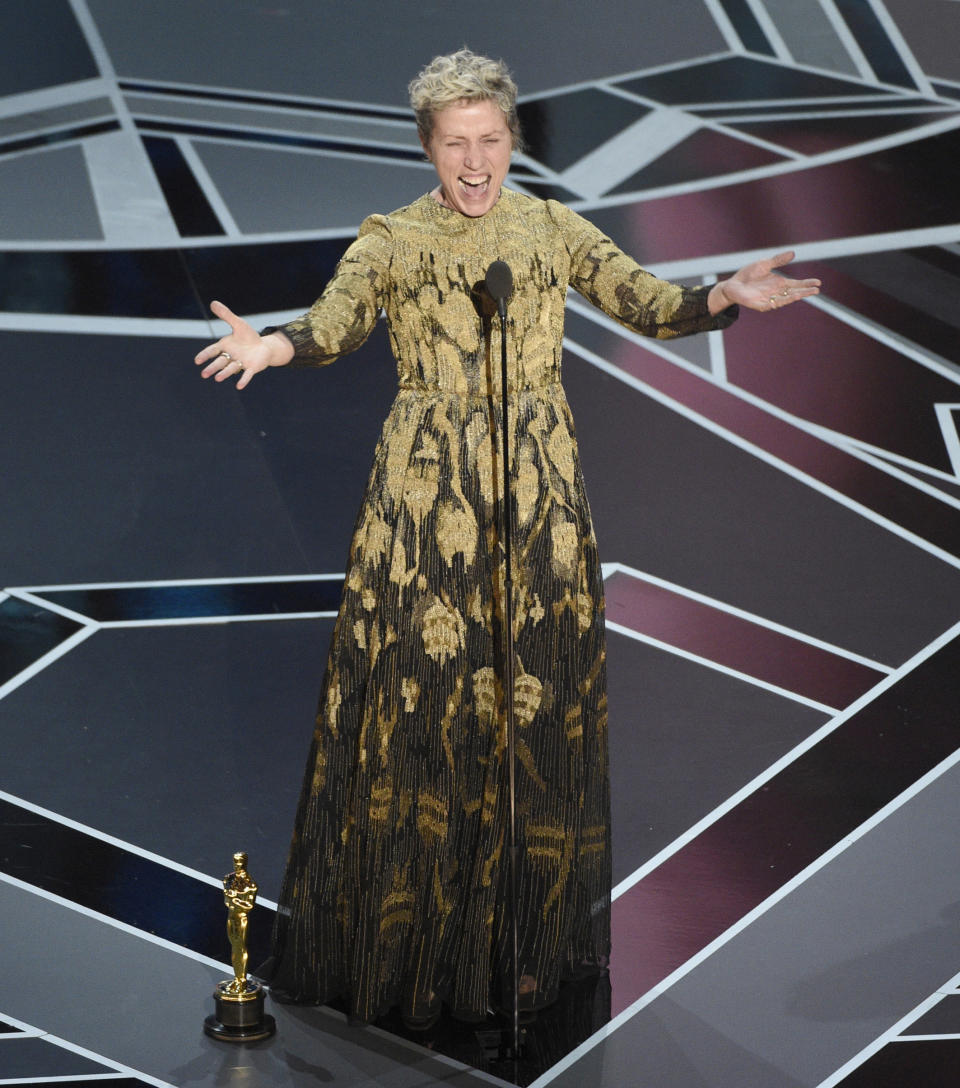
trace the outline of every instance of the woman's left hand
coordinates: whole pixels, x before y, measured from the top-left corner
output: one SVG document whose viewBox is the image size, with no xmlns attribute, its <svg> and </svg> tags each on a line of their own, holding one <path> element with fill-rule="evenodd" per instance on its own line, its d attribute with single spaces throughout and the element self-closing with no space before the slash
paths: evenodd
<svg viewBox="0 0 960 1088">
<path fill-rule="evenodd" d="M 822 282 L 818 279 L 795 280 L 781 275 L 775 270 L 791 262 L 796 254 L 792 251 L 787 251 L 770 258 L 752 263 L 742 268 L 729 279 L 717 283 L 710 291 L 708 298 L 710 314 L 717 314 L 730 305 L 736 304 L 746 308 L 764 312 L 781 308 L 803 298 L 818 294 Z"/>
</svg>

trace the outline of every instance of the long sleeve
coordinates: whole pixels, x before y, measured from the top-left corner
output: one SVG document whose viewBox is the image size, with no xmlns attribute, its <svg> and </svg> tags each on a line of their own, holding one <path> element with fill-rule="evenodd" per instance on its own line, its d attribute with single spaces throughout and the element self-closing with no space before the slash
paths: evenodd
<svg viewBox="0 0 960 1088">
<path fill-rule="evenodd" d="M 587 220 L 558 202 L 548 201 L 549 213 L 563 236 L 571 261 L 570 285 L 587 300 L 617 321 L 642 335 L 664 339 L 728 327 L 738 316 L 738 308 L 733 306 L 715 316 L 709 313 L 707 298 L 710 288 L 704 287 L 690 288 L 659 279 L 644 269 Z"/>
<path fill-rule="evenodd" d="M 291 366 L 322 366 L 358 348 L 370 335 L 384 302 L 392 251 L 391 233 L 386 216 L 375 215 L 367 218 L 361 225 L 357 238 L 347 249 L 321 295 L 306 314 L 287 323 L 265 329 L 264 333 L 281 332 L 292 342 L 295 351 Z"/>
</svg>

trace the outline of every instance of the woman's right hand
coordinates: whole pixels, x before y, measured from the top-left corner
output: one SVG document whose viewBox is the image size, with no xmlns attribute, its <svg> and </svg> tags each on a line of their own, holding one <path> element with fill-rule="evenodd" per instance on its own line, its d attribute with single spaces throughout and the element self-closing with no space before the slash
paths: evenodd
<svg viewBox="0 0 960 1088">
<path fill-rule="evenodd" d="M 230 333 L 205 348 L 195 356 L 195 365 L 204 366 L 202 378 L 214 377 L 218 382 L 231 377 L 238 377 L 237 388 L 244 389 L 252 379 L 253 375 L 269 367 L 286 365 L 294 355 L 293 344 L 281 333 L 273 333 L 262 336 L 247 322 L 233 313 L 229 308 L 219 301 L 211 302 L 211 311 L 230 326 Z"/>
</svg>

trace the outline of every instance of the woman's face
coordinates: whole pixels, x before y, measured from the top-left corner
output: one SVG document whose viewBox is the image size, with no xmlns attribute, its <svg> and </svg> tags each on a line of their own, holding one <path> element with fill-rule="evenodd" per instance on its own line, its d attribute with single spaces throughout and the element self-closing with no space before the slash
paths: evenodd
<svg viewBox="0 0 960 1088">
<path fill-rule="evenodd" d="M 504 112 L 491 100 L 459 102 L 436 112 L 430 141 L 424 148 L 439 177 L 444 201 L 449 206 L 469 217 L 483 216 L 496 202 L 509 166 L 512 144 L 512 139 Z"/>
</svg>

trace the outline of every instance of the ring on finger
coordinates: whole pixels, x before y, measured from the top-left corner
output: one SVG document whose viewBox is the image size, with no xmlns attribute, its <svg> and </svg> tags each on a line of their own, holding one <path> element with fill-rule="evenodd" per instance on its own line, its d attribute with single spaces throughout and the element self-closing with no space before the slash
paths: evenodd
<svg viewBox="0 0 960 1088">
<path fill-rule="evenodd" d="M 228 364 L 235 361 L 231 355 L 225 351 L 221 351 L 218 357 L 222 357 L 225 358 Z"/>
<path fill-rule="evenodd" d="M 776 296 L 770 296 L 769 300 L 771 308 L 776 308 Z"/>
</svg>

